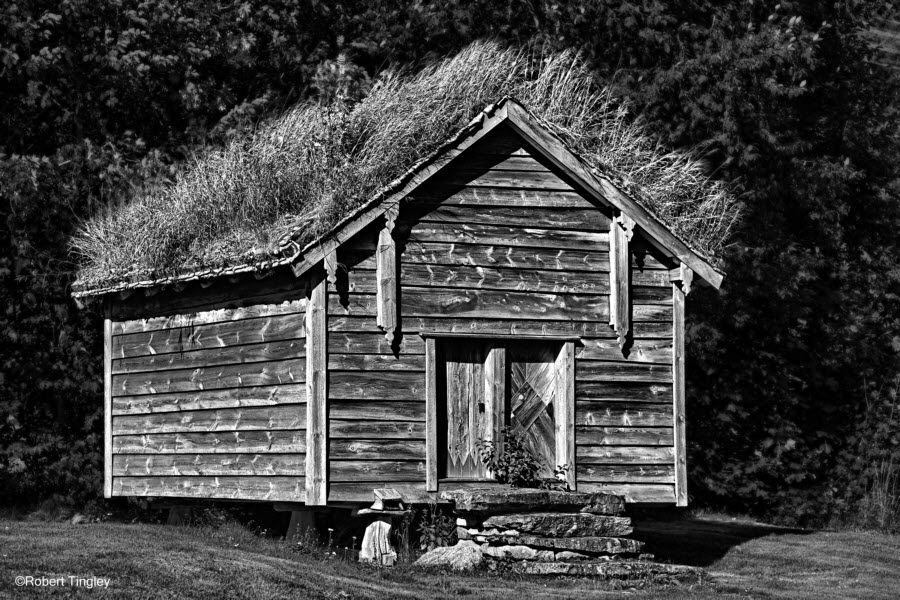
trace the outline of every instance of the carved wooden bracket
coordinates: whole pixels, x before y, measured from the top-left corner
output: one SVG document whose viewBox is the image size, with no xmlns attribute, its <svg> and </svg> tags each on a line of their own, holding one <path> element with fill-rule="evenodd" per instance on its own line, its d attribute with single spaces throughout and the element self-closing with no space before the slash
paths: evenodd
<svg viewBox="0 0 900 600">
<path fill-rule="evenodd" d="M 379 234 L 376 252 L 376 303 L 377 307 L 376 318 L 376 324 L 385 331 L 385 337 L 389 342 L 393 342 L 397 321 L 397 315 L 396 244 L 392 234 L 399 211 L 399 205 L 394 205 L 384 213 L 385 225 Z"/>
<path fill-rule="evenodd" d="M 635 221 L 631 218 L 623 213 L 616 217 L 616 220 L 621 226 L 625 232 L 626 241 L 631 242 L 634 234 Z"/>
<path fill-rule="evenodd" d="M 610 318 L 609 322 L 617 334 L 619 346 L 624 350 L 631 324 L 630 273 L 631 266 L 629 244 L 633 236 L 635 222 L 625 214 L 620 214 L 611 221 L 609 246 L 610 250 Z"/>
<path fill-rule="evenodd" d="M 694 274 L 693 270 L 682 263 L 677 267 L 669 271 L 669 278 L 672 283 L 676 283 L 684 294 L 685 296 L 690 293 Z"/>
<path fill-rule="evenodd" d="M 333 286 L 337 283 L 337 271 L 338 265 L 336 248 L 335 248 L 325 254 L 323 259 L 324 265 L 327 275 L 327 282 Z"/>
</svg>

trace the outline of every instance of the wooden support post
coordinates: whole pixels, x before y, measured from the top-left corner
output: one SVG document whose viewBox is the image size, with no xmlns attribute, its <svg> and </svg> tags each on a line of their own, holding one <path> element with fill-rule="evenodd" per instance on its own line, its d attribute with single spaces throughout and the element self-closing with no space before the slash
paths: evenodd
<svg viewBox="0 0 900 600">
<path fill-rule="evenodd" d="M 313 286 L 306 312 L 306 365 L 307 451 L 305 460 L 306 474 L 306 505 L 325 505 L 327 500 L 327 354 L 327 280 L 320 274 L 319 279 Z"/>
<path fill-rule="evenodd" d="M 575 370 L 575 351 L 574 342 L 568 341 L 563 343 L 555 362 L 555 383 L 556 387 L 555 396 L 555 435 L 556 457 L 558 465 L 565 465 L 569 468 L 566 473 L 566 482 L 570 490 L 576 491 L 575 438 L 575 392 L 574 388 Z"/>
<path fill-rule="evenodd" d="M 686 463 L 686 430 L 685 407 L 685 358 L 684 354 L 685 340 L 685 294 L 683 290 L 673 283 L 673 385 L 674 450 L 675 466 L 675 487 L 676 505 L 682 507 L 688 505 Z"/>
<path fill-rule="evenodd" d="M 112 297 L 108 294 L 104 300 L 104 427 L 104 483 L 103 492 L 105 498 L 111 498 L 113 486 L 112 475 L 113 458 L 112 453 L 113 444 L 112 435 L 112 328 L 111 307 Z"/>
<path fill-rule="evenodd" d="M 166 524 L 170 526 L 188 526 L 191 524 L 193 516 L 193 509 L 189 506 L 174 506 L 168 509 L 167 523 Z"/>
<path fill-rule="evenodd" d="M 613 219 L 610 224 L 610 239 L 609 243 L 610 255 L 610 324 L 617 333 L 620 348 L 624 348 L 631 325 L 630 278 L 630 260 L 629 241 L 633 235 L 634 221 L 622 214 Z"/>
<path fill-rule="evenodd" d="M 385 331 L 385 337 L 389 343 L 393 341 L 397 320 L 396 244 L 392 234 L 399 209 L 396 205 L 385 212 L 385 226 L 379 233 L 376 254 L 376 297 L 377 303 L 376 324 Z"/>
<path fill-rule="evenodd" d="M 426 353 L 426 492 L 434 492 L 438 491 L 438 455 L 437 432 L 437 371 L 436 340 L 430 337 L 425 339 Z"/>
<path fill-rule="evenodd" d="M 485 363 L 484 374 L 484 393 L 485 415 L 484 421 L 485 439 L 496 442 L 500 440 L 500 429 L 503 425 L 505 394 L 506 366 L 506 349 L 504 345 L 495 345 L 489 348 Z"/>
<path fill-rule="evenodd" d="M 313 545 L 317 540 L 317 534 L 315 528 L 315 512 L 308 510 L 293 510 L 291 514 L 290 520 L 286 537 L 286 541 L 291 544 Z"/>
</svg>

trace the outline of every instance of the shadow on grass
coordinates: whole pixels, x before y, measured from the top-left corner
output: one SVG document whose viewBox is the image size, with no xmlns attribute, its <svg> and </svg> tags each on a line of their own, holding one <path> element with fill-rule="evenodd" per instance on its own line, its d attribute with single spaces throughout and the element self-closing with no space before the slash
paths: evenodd
<svg viewBox="0 0 900 600">
<path fill-rule="evenodd" d="M 646 543 L 645 552 L 653 554 L 658 561 L 701 567 L 708 567 L 723 557 L 733 548 L 754 539 L 775 535 L 799 534 L 804 535 L 813 532 L 808 530 L 783 527 L 725 517 L 705 517 L 661 518 L 650 515 L 634 515 L 634 532 L 631 536 Z"/>
</svg>

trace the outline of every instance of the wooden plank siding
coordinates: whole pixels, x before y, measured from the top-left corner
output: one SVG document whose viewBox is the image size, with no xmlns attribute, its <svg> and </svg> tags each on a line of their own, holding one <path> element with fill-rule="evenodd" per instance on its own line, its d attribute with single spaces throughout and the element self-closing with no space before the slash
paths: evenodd
<svg viewBox="0 0 900 600">
<path fill-rule="evenodd" d="M 428 411 L 440 410 L 429 397 L 426 346 L 442 333 L 486 339 L 519 335 L 576 339 L 573 353 L 575 380 L 572 402 L 574 444 L 572 476 L 578 489 L 607 489 L 625 492 L 643 502 L 668 502 L 673 497 L 672 346 L 673 301 L 668 271 L 672 264 L 636 240 L 637 251 L 630 259 L 632 332 L 624 354 L 609 323 L 609 212 L 587 199 L 520 147 L 513 157 L 474 146 L 460 160 L 466 163 L 420 188 L 401 209 L 395 227 L 400 277 L 398 339 L 390 345 L 374 322 L 377 311 L 375 257 L 378 234 L 377 224 L 365 229 L 338 248 L 338 262 L 346 268 L 337 293 L 329 297 L 329 432 L 331 440 L 364 448 L 377 441 L 402 440 L 414 446 L 375 445 L 358 457 L 329 454 L 330 473 L 338 472 L 346 460 L 407 464 L 388 482 L 418 494 L 438 490 L 436 448 L 425 448 L 437 440 Z M 369 498 L 379 480 L 361 471 L 358 479 L 329 486 L 329 501 Z M 418 457 L 408 450 L 421 447 Z"/>
<path fill-rule="evenodd" d="M 558 407 L 573 440 L 564 445 L 558 437 L 555 451 L 570 463 L 570 483 L 580 491 L 622 492 L 629 501 L 674 503 L 678 477 L 673 372 L 679 368 L 673 357 L 681 341 L 672 337 L 677 317 L 669 272 L 675 265 L 634 234 L 628 258 L 620 263 L 630 274 L 630 326 L 624 350 L 610 324 L 610 227 L 612 211 L 586 195 L 507 127 L 500 126 L 400 202 L 393 232 L 396 256 L 396 321 L 392 340 L 378 324 L 379 282 L 376 257 L 381 219 L 329 248 L 330 282 L 317 265 L 300 281 L 284 270 L 259 280 L 247 278 L 145 297 L 139 294 L 113 305 L 110 335 L 111 494 L 323 503 L 373 501 L 372 489 L 392 486 L 409 502 L 422 502 L 445 486 L 467 484 L 439 482 L 437 464 L 442 460 L 435 427 L 442 391 L 428 370 L 438 362 L 439 335 L 467 336 L 509 346 L 519 335 L 530 340 L 545 338 L 564 350 L 554 364 L 557 372 L 573 373 L 574 382 L 557 378 Z M 505 362 L 495 358 L 488 371 L 506 371 Z M 381 290 L 382 317 L 390 295 Z"/>
<path fill-rule="evenodd" d="M 350 267 L 338 283 L 337 293 L 329 295 L 328 318 L 328 418 L 329 447 L 328 458 L 329 482 L 328 501 L 371 500 L 373 489 L 383 487 L 385 482 L 398 489 L 423 485 L 426 479 L 425 380 L 425 341 L 417 335 L 402 330 L 403 309 L 398 310 L 398 321 L 393 340 L 387 340 L 383 329 L 376 325 L 378 281 L 373 259 L 366 268 Z M 362 253 L 374 257 L 378 229 L 369 228 L 338 250 L 338 262 L 346 266 L 352 263 L 352 256 Z M 365 289 L 365 295 L 358 292 L 357 287 Z M 365 239 L 364 248 L 357 242 Z"/>
<path fill-rule="evenodd" d="M 205 288 L 190 285 L 183 295 L 170 292 L 113 303 L 110 348 L 111 438 L 110 449 L 111 491 L 113 495 L 294 501 L 305 499 L 306 409 L 305 374 L 305 288 L 302 282 L 280 274 L 269 279 L 244 278 L 227 286 L 217 283 Z"/>
</svg>

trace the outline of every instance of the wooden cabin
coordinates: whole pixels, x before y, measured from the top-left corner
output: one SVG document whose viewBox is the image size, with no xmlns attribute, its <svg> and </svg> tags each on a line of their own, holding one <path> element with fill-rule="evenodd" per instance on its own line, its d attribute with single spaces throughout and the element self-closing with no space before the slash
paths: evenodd
<svg viewBox="0 0 900 600">
<path fill-rule="evenodd" d="M 550 476 L 557 465 L 567 465 L 567 485 L 578 491 L 615 491 L 631 502 L 687 505 L 685 442 L 684 302 L 695 275 L 718 289 L 723 276 L 639 204 L 612 175 L 589 167 L 513 99 L 489 107 L 468 127 L 321 238 L 264 269 L 248 267 L 79 291 L 78 298 L 102 297 L 105 303 L 105 495 L 303 503 L 308 506 L 344 506 L 371 502 L 374 488 L 394 487 L 410 503 L 428 501 L 443 490 L 497 485 L 478 459 L 478 440 L 496 440 L 505 425 L 521 433 Z"/>
</svg>

